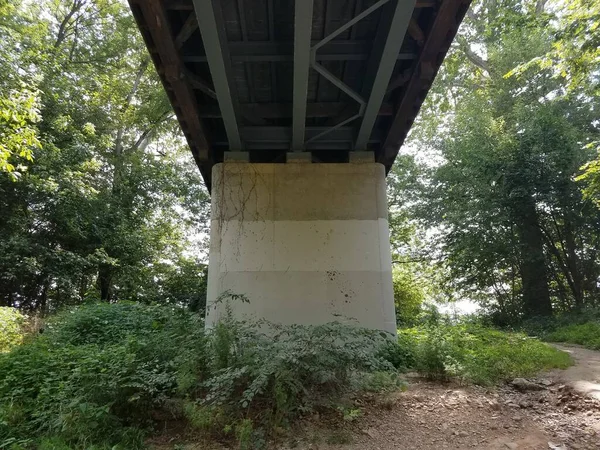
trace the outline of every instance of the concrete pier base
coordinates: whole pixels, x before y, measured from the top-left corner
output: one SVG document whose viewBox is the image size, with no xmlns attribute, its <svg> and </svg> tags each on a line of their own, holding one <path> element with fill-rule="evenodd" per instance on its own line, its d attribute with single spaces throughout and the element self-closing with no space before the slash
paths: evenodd
<svg viewBox="0 0 600 450">
<path fill-rule="evenodd" d="M 396 327 L 393 294 L 384 165 L 370 162 L 354 162 L 343 164 L 314 164 L 301 162 L 282 164 L 257 164 L 229 161 L 214 166 L 212 174 L 212 213 L 206 325 L 211 327 L 225 311 L 224 293 L 243 294 L 250 302 L 234 301 L 231 305 L 237 318 L 264 318 L 273 322 L 287 324 L 320 324 L 332 321 L 341 321 L 395 333 Z"/>
</svg>

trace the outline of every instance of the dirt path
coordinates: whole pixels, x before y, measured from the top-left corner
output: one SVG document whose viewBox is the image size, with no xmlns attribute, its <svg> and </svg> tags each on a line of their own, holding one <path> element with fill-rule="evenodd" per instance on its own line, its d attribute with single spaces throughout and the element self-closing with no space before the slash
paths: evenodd
<svg viewBox="0 0 600 450">
<path fill-rule="evenodd" d="M 570 354 L 575 361 L 574 365 L 567 369 L 562 371 L 556 371 L 551 374 L 555 379 L 560 380 L 581 394 L 587 396 L 600 400 L 600 352 L 586 349 L 578 346 L 570 345 L 559 345 L 555 344 L 556 347 Z"/>
<path fill-rule="evenodd" d="M 287 448 L 330 450 L 337 449 L 362 450 L 413 449 L 417 450 L 460 449 L 504 450 L 512 449 L 527 450 L 558 449 L 562 450 L 581 449 L 600 450 L 600 384 L 600 353 L 577 347 L 558 346 L 573 356 L 576 364 L 565 371 L 554 371 L 532 380 L 539 388 L 519 390 L 510 385 L 490 390 L 477 387 L 446 386 L 414 380 L 406 392 L 360 405 L 365 412 L 363 417 L 351 423 L 338 426 L 332 431 L 301 439 Z"/>
</svg>

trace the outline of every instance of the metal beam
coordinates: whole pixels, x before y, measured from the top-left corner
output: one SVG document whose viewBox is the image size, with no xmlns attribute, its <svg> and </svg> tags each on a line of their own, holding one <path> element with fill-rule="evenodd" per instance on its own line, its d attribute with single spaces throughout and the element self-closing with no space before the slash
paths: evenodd
<svg viewBox="0 0 600 450">
<path fill-rule="evenodd" d="M 225 32 L 220 5 L 212 0 L 193 0 L 196 15 L 198 22 L 213 83 L 221 111 L 230 149 L 235 150 L 243 149 L 239 132 L 236 109 L 234 103 L 234 97 L 231 92 L 230 73 L 230 60 L 227 47 Z"/>
<path fill-rule="evenodd" d="M 336 37 L 341 34 L 346 30 L 354 25 L 390 1 L 391 0 L 380 0 L 372 5 L 350 20 L 338 28 L 333 32 L 326 36 L 315 45 L 312 46 L 312 51 L 315 52 L 323 46 L 331 41 Z"/>
<path fill-rule="evenodd" d="M 367 70 L 366 83 L 370 93 L 363 92 L 368 95 L 368 100 L 356 141 L 355 148 L 359 151 L 365 150 L 388 85 L 396 63 L 397 55 L 401 48 L 414 8 L 415 0 L 392 0 L 393 11 L 389 21 L 389 26 L 384 28 L 380 26 L 383 43 L 376 48 L 381 49 L 379 55 L 373 55 Z M 382 21 L 387 17 L 382 13 Z"/>
<path fill-rule="evenodd" d="M 357 23 L 378 9 L 388 4 L 389 0 L 380 0 L 352 18 L 334 31 L 328 34 L 320 41 L 311 47 L 311 67 L 323 77 L 329 81 L 354 100 L 356 101 L 359 106 L 358 111 L 345 115 L 342 119 L 326 131 L 319 134 L 308 140 L 307 142 L 318 140 L 329 133 L 350 123 L 363 115 L 367 104 L 362 94 L 355 91 L 342 80 L 326 69 L 324 66 L 317 62 L 317 55 L 320 48 L 327 45 L 346 30 L 353 27 Z M 377 38 L 372 46 L 376 52 Z"/>
<path fill-rule="evenodd" d="M 288 146 L 294 130 L 290 127 L 272 126 L 254 126 L 252 127 L 242 127 L 241 131 L 245 140 L 255 142 L 266 142 L 287 144 Z M 355 131 L 353 127 L 346 126 L 337 128 L 326 135 L 321 142 L 330 142 L 341 141 L 351 143 L 354 137 Z M 330 127 L 305 127 L 305 134 L 308 141 L 326 131 L 330 130 Z M 383 137 L 381 134 L 376 132 L 372 137 L 372 142 L 379 142 Z"/>
<path fill-rule="evenodd" d="M 292 128 L 292 151 L 300 151 L 304 150 L 305 134 L 306 108 L 307 100 L 311 44 L 313 0 L 295 0 L 294 39 L 294 64 L 293 87 L 293 105 Z"/>
<path fill-rule="evenodd" d="M 143 1 L 129 0 L 134 17 L 140 28 L 147 26 L 147 33 L 141 33 L 148 48 L 155 48 L 156 53 L 152 55 L 154 63 L 158 72 L 162 72 L 161 80 L 180 123 L 197 164 L 203 173 L 205 181 L 210 185 L 210 170 L 207 170 L 206 161 L 210 160 L 209 145 L 204 128 L 199 116 L 194 92 L 183 71 L 183 64 L 180 59 L 167 18 L 167 14 L 159 0 L 149 0 Z"/>
<path fill-rule="evenodd" d="M 230 42 L 228 45 L 230 57 L 237 62 L 272 62 L 293 61 L 293 42 L 248 41 L 246 42 Z M 319 61 L 356 61 L 367 60 L 372 51 L 373 45 L 371 41 L 351 41 L 332 41 L 321 47 L 315 57 Z M 187 62 L 207 62 L 206 54 L 199 53 L 197 48 L 184 46 L 182 59 Z M 397 54 L 397 60 L 410 60 L 417 58 L 417 49 L 407 48 Z M 310 45 L 315 45 L 320 41 L 313 41 Z"/>
<path fill-rule="evenodd" d="M 165 8 L 173 10 L 192 10 L 193 8 L 192 0 L 165 0 Z M 415 7 L 418 8 L 428 8 L 437 6 L 438 2 L 435 0 L 417 0 Z"/>
<path fill-rule="evenodd" d="M 253 104 L 240 104 L 239 106 L 242 116 L 247 117 L 253 117 L 259 119 L 279 119 L 292 117 L 293 107 L 293 103 L 255 103 Z M 317 102 L 317 103 L 307 103 L 306 117 L 315 118 L 323 118 L 342 117 L 339 122 L 346 119 L 350 115 L 355 113 L 355 109 L 351 108 L 346 102 Z M 200 118 L 222 118 L 218 105 L 203 103 L 198 105 L 199 111 Z M 381 106 L 379 113 L 380 116 L 391 116 L 394 112 L 393 104 L 386 103 Z"/>
<path fill-rule="evenodd" d="M 273 0 L 267 0 L 268 17 L 269 41 L 275 41 L 274 4 Z M 271 84 L 270 88 L 271 92 L 271 100 L 276 102 L 277 96 L 277 76 L 275 64 L 271 62 L 269 66 L 271 80 Z"/>
</svg>

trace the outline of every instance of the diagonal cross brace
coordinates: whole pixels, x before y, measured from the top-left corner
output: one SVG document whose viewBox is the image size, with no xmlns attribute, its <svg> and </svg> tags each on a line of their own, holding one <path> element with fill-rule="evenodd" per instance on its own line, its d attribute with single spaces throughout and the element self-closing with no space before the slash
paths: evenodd
<svg viewBox="0 0 600 450">
<path fill-rule="evenodd" d="M 313 141 L 367 114 L 372 115 L 372 108 L 376 108 L 373 125 L 383 99 L 382 95 L 376 107 L 375 106 L 379 93 L 374 97 L 370 96 L 367 102 L 363 96 L 355 91 L 317 62 L 317 51 L 336 37 L 375 11 L 391 1 L 395 3 L 395 14 L 389 29 L 392 36 L 400 36 L 399 42 L 388 44 L 390 39 L 386 39 L 385 48 L 383 55 L 387 59 L 383 62 L 392 65 L 392 71 L 400 50 L 406 29 L 416 2 L 415 0 L 379 0 L 318 42 L 310 49 L 310 64 L 312 68 L 359 104 L 359 109 L 357 113 L 338 124 L 312 137 L 309 141 Z M 403 11 L 407 14 L 405 30 L 398 32 L 390 27 L 396 25 L 404 26 L 401 20 Z M 384 94 L 391 75 L 391 70 L 383 87 Z M 386 68 L 378 79 L 383 79 L 387 72 Z M 370 136 L 370 131 L 366 137 L 367 142 Z M 394 54 L 394 48 L 397 43 L 397 47 Z M 363 119 L 363 124 L 367 125 L 367 123 Z M 388 58 L 394 61 L 389 63 Z"/>
</svg>

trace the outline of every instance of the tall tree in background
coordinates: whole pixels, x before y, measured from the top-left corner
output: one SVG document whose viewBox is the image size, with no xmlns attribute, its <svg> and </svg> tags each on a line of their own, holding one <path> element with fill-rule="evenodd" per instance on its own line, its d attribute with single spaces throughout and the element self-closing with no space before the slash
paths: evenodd
<svg viewBox="0 0 600 450">
<path fill-rule="evenodd" d="M 598 71 L 578 71 L 579 82 L 564 67 L 570 63 L 566 55 L 557 56 L 557 49 L 572 56 L 572 51 L 558 45 L 565 39 L 563 20 L 576 20 L 566 14 L 566 3 L 549 4 L 545 1 L 511 0 L 480 0 L 470 10 L 417 123 L 410 144 L 419 149 L 424 172 L 420 211 L 424 226 L 433 227 L 442 254 L 437 261 L 448 269 L 449 283 L 459 297 L 479 300 L 507 320 L 551 314 L 552 309 L 567 310 L 594 304 L 598 301 L 598 278 L 600 273 L 598 257 L 600 224 L 597 210 L 583 198 L 579 186 L 574 180 L 581 166 L 591 159 L 593 153 L 585 147 L 599 131 L 594 111 L 598 108 L 598 93 L 588 88 L 598 81 Z M 541 63 L 554 57 L 555 63 Z"/>
<path fill-rule="evenodd" d="M 15 5 L 0 10 L 0 33 L 13 39 L 2 44 L 0 52 L 20 79 L 11 84 L 25 83 L 37 96 L 39 111 L 24 124 L 30 126 L 35 139 L 27 147 L 33 160 L 19 178 L 0 175 L 0 207 L 4 216 L 0 226 L 0 304 L 45 311 L 89 298 L 105 300 L 169 301 L 198 304 L 205 280 L 203 265 L 185 249 L 194 245 L 185 234 L 197 234 L 206 217 L 208 198 L 192 160 L 185 149 L 170 107 L 127 7 L 119 0 L 45 0 L 38 3 Z M 0 121 L 0 133 L 7 129 Z M 18 150 L 11 150 L 10 161 Z"/>
</svg>

